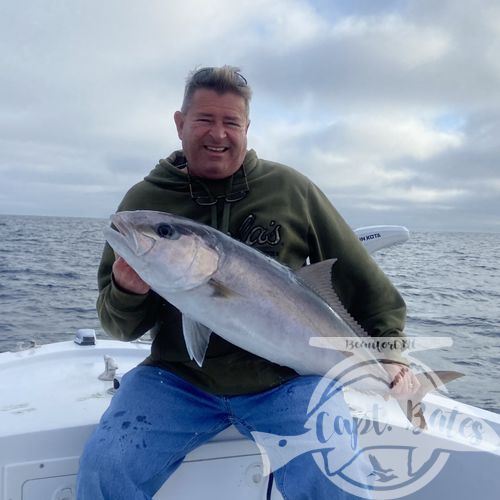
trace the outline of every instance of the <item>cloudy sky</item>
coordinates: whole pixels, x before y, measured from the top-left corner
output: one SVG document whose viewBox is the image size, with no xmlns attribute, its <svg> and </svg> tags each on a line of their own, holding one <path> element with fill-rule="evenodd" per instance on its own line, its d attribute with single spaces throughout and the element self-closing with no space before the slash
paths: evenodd
<svg viewBox="0 0 500 500">
<path fill-rule="evenodd" d="M 144 2 L 128 0 L 18 0 L 0 5 L 0 213 L 105 217 L 114 211 L 125 191 L 179 145 L 171 115 L 179 108 L 186 74 L 196 66 L 231 64 L 239 66 L 254 90 L 248 143 L 264 158 L 289 164 L 314 179 L 353 226 L 376 224 L 403 224 L 412 229 L 500 231 L 500 4 L 497 0 L 468 2 L 452 0 L 149 0 Z"/>
</svg>

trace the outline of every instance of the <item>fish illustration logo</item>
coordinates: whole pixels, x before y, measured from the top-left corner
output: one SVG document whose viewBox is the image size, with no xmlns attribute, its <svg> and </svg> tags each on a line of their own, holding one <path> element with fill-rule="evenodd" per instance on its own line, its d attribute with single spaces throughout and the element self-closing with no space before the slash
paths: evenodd
<svg viewBox="0 0 500 500">
<path fill-rule="evenodd" d="M 395 400 L 386 401 L 382 396 L 375 394 L 361 394 L 351 387 L 358 387 L 363 373 L 362 366 L 353 364 L 347 359 L 334 368 L 317 386 L 310 401 L 304 434 L 290 436 L 282 436 L 253 431 L 252 436 L 260 450 L 265 474 L 279 469 L 296 457 L 304 453 L 311 453 L 318 467 L 329 480 L 346 491 L 363 498 L 386 499 L 400 498 L 417 491 L 425 486 L 436 477 L 446 464 L 450 454 L 455 452 L 488 451 L 500 455 L 500 439 L 496 431 L 486 422 L 461 413 L 459 407 L 446 411 L 429 403 L 408 404 L 426 421 L 426 429 L 412 425 Z M 410 358 L 416 369 L 431 373 L 420 361 Z M 432 385 L 439 387 L 439 381 L 434 380 Z M 350 411 L 341 411 L 347 404 Z"/>
</svg>

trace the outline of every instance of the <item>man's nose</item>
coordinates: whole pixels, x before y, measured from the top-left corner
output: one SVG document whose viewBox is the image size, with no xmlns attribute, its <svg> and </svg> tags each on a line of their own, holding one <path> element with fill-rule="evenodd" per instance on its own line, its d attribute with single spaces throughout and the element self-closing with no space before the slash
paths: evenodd
<svg viewBox="0 0 500 500">
<path fill-rule="evenodd" d="M 218 140 L 226 138 L 227 135 L 226 128 L 223 123 L 214 123 L 210 129 L 210 133 L 214 139 L 218 139 Z"/>
</svg>

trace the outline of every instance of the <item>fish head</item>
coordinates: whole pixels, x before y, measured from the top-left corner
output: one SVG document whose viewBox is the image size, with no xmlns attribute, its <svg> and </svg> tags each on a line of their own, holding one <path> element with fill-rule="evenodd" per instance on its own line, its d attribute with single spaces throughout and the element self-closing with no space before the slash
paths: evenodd
<svg viewBox="0 0 500 500">
<path fill-rule="evenodd" d="M 117 254 L 121 256 L 139 275 L 147 283 L 155 290 L 179 291 L 191 289 L 208 281 L 218 268 L 222 252 L 216 235 L 211 228 L 185 218 L 162 212 L 140 210 L 119 212 L 111 216 L 111 226 L 104 229 L 105 238 Z"/>
</svg>

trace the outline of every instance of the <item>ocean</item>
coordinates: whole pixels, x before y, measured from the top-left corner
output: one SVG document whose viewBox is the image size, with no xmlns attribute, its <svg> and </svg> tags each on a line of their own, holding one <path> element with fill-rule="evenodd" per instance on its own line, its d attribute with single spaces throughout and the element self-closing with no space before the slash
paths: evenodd
<svg viewBox="0 0 500 500">
<path fill-rule="evenodd" d="M 407 243 L 377 252 L 374 257 L 402 294 L 407 304 L 408 312 L 406 331 L 409 336 L 426 337 L 449 337 L 453 343 L 450 347 L 434 349 L 414 355 L 433 370 L 458 370 L 466 375 L 448 386 L 449 395 L 462 402 L 500 413 L 500 233 L 414 232 Z M 102 230 L 108 221 L 99 219 L 0 215 L 0 352 L 27 348 L 32 340 L 38 344 L 71 340 L 78 328 L 94 328 L 99 338 L 105 338 L 95 311 L 97 293 L 96 272 L 104 240 Z"/>
</svg>

